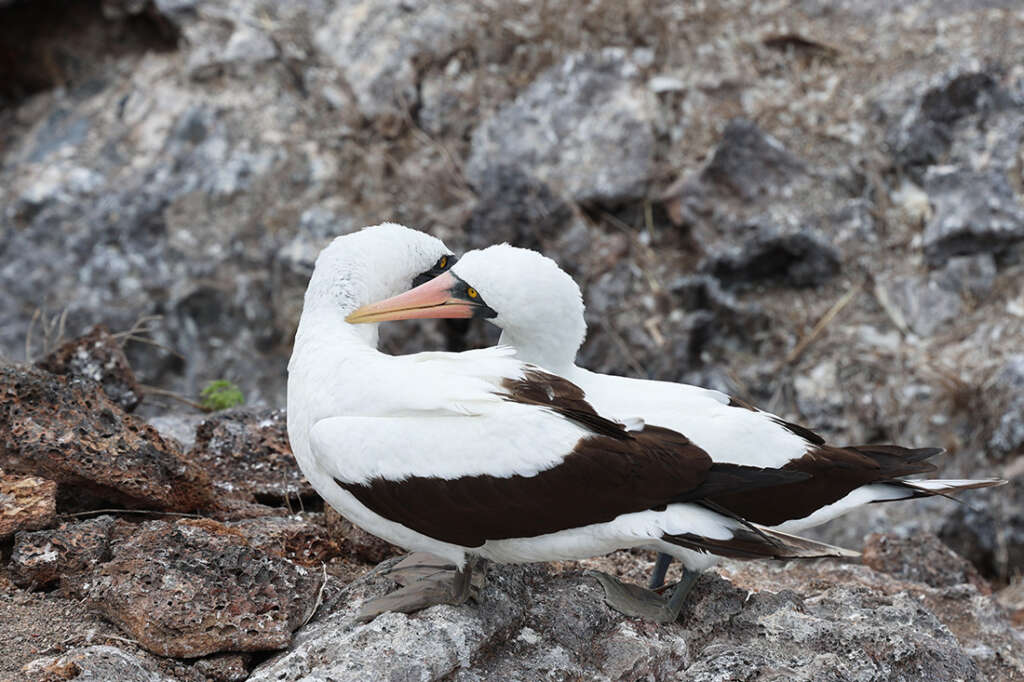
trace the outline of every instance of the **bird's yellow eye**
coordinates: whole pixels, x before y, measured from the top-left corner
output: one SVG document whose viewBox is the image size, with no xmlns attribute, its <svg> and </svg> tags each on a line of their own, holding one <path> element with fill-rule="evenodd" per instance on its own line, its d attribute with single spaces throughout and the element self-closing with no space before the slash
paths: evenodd
<svg viewBox="0 0 1024 682">
<path fill-rule="evenodd" d="M 470 287 L 467 290 L 467 294 L 470 298 L 474 298 L 478 297 L 478 293 L 474 288 Z"/>
<path fill-rule="evenodd" d="M 448 257 L 446 256 L 442 256 L 439 261 L 438 264 L 439 268 L 443 269 L 446 268 L 448 261 Z"/>
</svg>

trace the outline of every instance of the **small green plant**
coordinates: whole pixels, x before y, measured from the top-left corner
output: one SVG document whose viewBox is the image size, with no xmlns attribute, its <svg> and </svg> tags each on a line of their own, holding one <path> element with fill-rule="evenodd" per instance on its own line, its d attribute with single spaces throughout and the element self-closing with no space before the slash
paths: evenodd
<svg viewBox="0 0 1024 682">
<path fill-rule="evenodd" d="M 204 410 L 213 411 L 226 409 L 244 404 L 244 397 L 238 386 L 230 381 L 221 379 L 208 382 L 201 392 L 201 404 Z"/>
</svg>

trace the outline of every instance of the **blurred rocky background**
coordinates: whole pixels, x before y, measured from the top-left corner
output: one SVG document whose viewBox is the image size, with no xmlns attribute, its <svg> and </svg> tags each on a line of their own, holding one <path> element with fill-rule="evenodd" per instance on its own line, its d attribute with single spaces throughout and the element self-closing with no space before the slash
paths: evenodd
<svg viewBox="0 0 1024 682">
<path fill-rule="evenodd" d="M 521 1 L 313 0 L 293 3 L 179 0 L 0 0 L 0 504 L 0 621 L 10 645 L 0 646 L 0 675 L 34 679 L 246 679 L 365 679 L 366 671 L 396 679 L 531 679 L 551 673 L 568 677 L 749 679 L 762 669 L 792 679 L 1024 679 L 1024 457 L 1024 10 L 1013 0 L 906 0 L 676 3 L 657 0 Z M 579 566 L 501 570 L 492 576 L 490 605 L 354 625 L 352 605 L 384 584 L 368 568 L 394 552 L 323 508 L 293 465 L 283 428 L 285 365 L 313 258 L 330 238 L 387 219 L 428 230 L 457 251 L 501 241 L 543 250 L 577 278 L 585 292 L 589 333 L 579 361 L 590 369 L 714 386 L 815 429 L 833 441 L 945 446 L 942 476 L 1005 476 L 1010 485 L 965 496 L 966 505 L 937 499 L 865 509 L 818 531 L 823 538 L 860 549 L 871 532 L 865 565 L 730 566 L 702 580 L 705 594 L 678 626 L 661 630 L 609 613 L 590 584 L 578 595 Z M 384 347 L 391 352 L 484 345 L 497 337 L 486 327 L 407 323 L 384 328 Z M 210 416 L 184 405 L 217 378 L 238 384 L 250 407 Z M 595 564 L 641 581 L 651 557 L 624 553 Z"/>
</svg>

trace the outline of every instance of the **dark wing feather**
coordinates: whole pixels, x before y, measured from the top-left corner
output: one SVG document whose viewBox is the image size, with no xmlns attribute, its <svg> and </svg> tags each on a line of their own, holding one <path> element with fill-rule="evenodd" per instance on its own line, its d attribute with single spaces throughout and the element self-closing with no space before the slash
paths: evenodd
<svg viewBox="0 0 1024 682">
<path fill-rule="evenodd" d="M 372 511 L 430 537 L 468 547 L 478 546 L 489 540 L 530 537 L 612 520 L 623 514 L 661 508 L 670 503 L 694 500 L 721 493 L 741 493 L 801 480 L 808 475 L 799 471 L 777 471 L 731 465 L 713 465 L 709 455 L 680 433 L 650 425 L 635 433 L 597 414 L 581 389 L 563 378 L 538 370 L 530 370 L 523 379 L 506 382 L 504 399 L 549 409 L 587 428 L 592 434 L 581 438 L 559 464 L 532 476 L 514 475 L 504 477 L 488 475 L 465 476 L 452 479 L 418 476 L 395 480 L 377 478 L 365 483 L 336 482 Z M 486 444 L 481 444 L 481 457 L 486 457 Z"/>
<path fill-rule="evenodd" d="M 490 540 L 535 536 L 611 520 L 620 515 L 666 505 L 677 495 L 700 486 L 711 466 L 710 458 L 700 449 L 687 442 L 658 443 L 657 438 L 643 437 L 624 439 L 601 435 L 582 438 L 560 464 L 532 476 L 513 475 L 506 477 L 480 475 L 446 479 L 416 476 L 398 480 L 376 478 L 365 484 L 335 481 L 375 513 L 434 538 L 470 548 Z"/>
<path fill-rule="evenodd" d="M 525 372 L 522 379 L 506 379 L 503 383 L 506 400 L 547 408 L 575 422 L 597 434 L 619 439 L 626 439 L 630 437 L 623 424 L 600 416 L 586 400 L 584 391 L 573 383 L 559 376 L 537 369 L 530 369 Z"/>
<path fill-rule="evenodd" d="M 771 526 L 790 520 L 804 518 L 820 508 L 838 501 L 857 488 L 874 483 L 898 482 L 899 477 L 934 471 L 935 467 L 922 459 L 939 454 L 943 450 L 936 448 L 912 449 L 890 445 L 839 447 L 823 445 L 811 447 L 805 455 L 786 464 L 782 470 L 801 472 L 808 476 L 805 480 L 743 493 L 730 492 L 708 496 L 711 500 L 741 517 L 755 523 Z"/>
</svg>

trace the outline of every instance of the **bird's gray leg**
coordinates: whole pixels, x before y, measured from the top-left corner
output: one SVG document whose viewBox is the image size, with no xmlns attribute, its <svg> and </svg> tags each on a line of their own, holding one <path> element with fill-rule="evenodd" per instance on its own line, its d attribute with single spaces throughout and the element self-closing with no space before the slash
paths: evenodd
<svg viewBox="0 0 1024 682">
<path fill-rule="evenodd" d="M 470 582 L 470 598 L 479 603 L 481 594 L 486 583 L 487 574 L 490 562 L 486 559 L 482 558 L 477 558 L 477 562 L 474 568 L 474 572 Z"/>
<path fill-rule="evenodd" d="M 636 585 L 625 583 L 612 576 L 596 571 L 587 571 L 585 574 L 598 580 L 605 592 L 605 602 L 612 608 L 627 616 L 638 617 L 660 623 L 670 623 L 676 620 L 687 597 L 700 573 L 685 570 L 683 578 L 673 590 L 672 596 L 667 599 L 652 591 Z"/>
<path fill-rule="evenodd" d="M 452 585 L 452 600 L 450 603 L 454 605 L 460 605 L 466 602 L 471 593 L 473 572 L 476 561 L 476 557 L 468 557 L 464 567 L 456 570 L 454 579 Z"/>
<path fill-rule="evenodd" d="M 683 575 L 681 579 L 674 589 L 671 596 L 665 606 L 665 616 L 668 619 L 660 622 L 673 622 L 678 619 L 679 614 L 687 597 L 692 590 L 701 573 L 684 568 Z"/>
<path fill-rule="evenodd" d="M 648 584 L 648 588 L 654 590 L 663 586 L 668 569 L 673 560 L 671 555 L 664 553 L 659 553 L 657 557 L 655 566 L 650 577 Z"/>
</svg>

